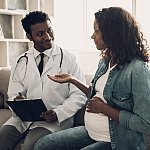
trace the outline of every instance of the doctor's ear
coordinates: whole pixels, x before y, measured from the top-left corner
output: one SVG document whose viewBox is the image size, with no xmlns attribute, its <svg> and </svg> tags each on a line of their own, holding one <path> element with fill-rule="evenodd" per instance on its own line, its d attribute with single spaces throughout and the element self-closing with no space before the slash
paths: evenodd
<svg viewBox="0 0 150 150">
<path fill-rule="evenodd" d="M 31 41 L 33 41 L 31 35 L 27 33 L 26 34 L 27 38 Z"/>
</svg>

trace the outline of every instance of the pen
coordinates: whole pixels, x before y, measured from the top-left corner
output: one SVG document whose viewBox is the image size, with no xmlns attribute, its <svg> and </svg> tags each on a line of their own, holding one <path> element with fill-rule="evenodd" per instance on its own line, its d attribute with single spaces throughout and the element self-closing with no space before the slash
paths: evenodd
<svg viewBox="0 0 150 150">
<path fill-rule="evenodd" d="M 19 96 L 22 96 L 21 92 L 18 92 Z"/>
</svg>

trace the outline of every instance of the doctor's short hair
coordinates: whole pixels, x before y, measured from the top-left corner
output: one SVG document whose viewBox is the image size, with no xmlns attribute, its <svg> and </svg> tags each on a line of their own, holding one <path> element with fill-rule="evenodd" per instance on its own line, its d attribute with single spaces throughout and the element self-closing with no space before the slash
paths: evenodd
<svg viewBox="0 0 150 150">
<path fill-rule="evenodd" d="M 31 35 L 31 25 L 34 25 L 38 23 L 46 22 L 48 19 L 51 23 L 51 21 L 47 13 L 40 11 L 33 11 L 31 12 L 30 12 L 21 20 L 23 28 L 27 34 Z"/>
</svg>

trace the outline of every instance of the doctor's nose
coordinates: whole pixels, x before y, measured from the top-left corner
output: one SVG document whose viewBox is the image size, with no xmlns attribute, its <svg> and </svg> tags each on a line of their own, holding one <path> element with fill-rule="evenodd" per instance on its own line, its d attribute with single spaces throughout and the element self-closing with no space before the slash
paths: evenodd
<svg viewBox="0 0 150 150">
<path fill-rule="evenodd" d="M 54 37 L 48 32 L 46 32 L 45 35 L 45 39 L 48 40 L 52 39 Z"/>
</svg>

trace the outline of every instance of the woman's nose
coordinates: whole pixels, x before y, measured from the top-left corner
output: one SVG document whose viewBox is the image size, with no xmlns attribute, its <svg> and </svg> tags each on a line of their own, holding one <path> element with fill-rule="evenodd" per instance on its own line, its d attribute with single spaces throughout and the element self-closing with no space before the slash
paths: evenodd
<svg viewBox="0 0 150 150">
<path fill-rule="evenodd" d="M 91 36 L 91 39 L 94 39 L 94 32 Z"/>
</svg>

